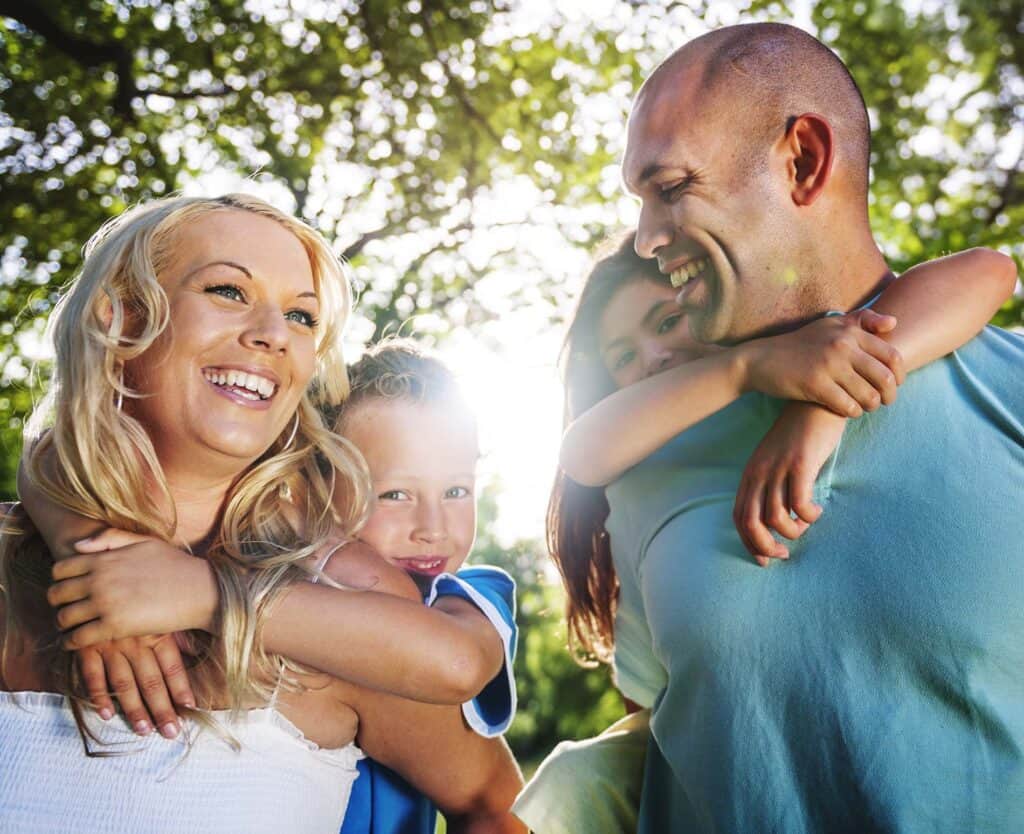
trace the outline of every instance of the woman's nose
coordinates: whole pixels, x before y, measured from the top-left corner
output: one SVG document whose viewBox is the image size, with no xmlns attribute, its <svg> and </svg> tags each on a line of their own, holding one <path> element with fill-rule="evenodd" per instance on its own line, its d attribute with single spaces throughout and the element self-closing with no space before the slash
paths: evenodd
<svg viewBox="0 0 1024 834">
<path fill-rule="evenodd" d="M 266 304 L 253 308 L 251 317 L 243 334 L 243 344 L 254 349 L 283 353 L 287 349 L 289 334 L 287 323 L 281 310 L 272 304 Z"/>
</svg>

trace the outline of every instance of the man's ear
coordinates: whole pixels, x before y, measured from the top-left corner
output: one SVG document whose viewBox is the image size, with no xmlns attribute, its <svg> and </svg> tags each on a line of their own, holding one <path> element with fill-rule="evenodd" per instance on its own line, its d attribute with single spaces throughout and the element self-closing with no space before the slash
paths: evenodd
<svg viewBox="0 0 1024 834">
<path fill-rule="evenodd" d="M 835 146 L 831 125 L 823 116 L 813 113 L 805 113 L 790 119 L 786 133 L 781 142 L 781 150 L 786 155 L 790 191 L 794 203 L 799 206 L 810 206 L 816 201 L 830 180 Z"/>
</svg>

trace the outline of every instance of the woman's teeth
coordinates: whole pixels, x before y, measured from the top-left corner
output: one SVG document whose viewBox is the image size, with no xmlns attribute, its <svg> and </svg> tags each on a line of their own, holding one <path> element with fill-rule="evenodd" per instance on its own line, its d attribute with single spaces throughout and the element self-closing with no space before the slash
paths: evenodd
<svg viewBox="0 0 1024 834">
<path fill-rule="evenodd" d="M 692 260 L 675 270 L 670 274 L 670 280 L 673 287 L 678 288 L 684 285 L 689 281 L 698 276 L 709 264 L 709 257 L 703 257 L 703 258 Z"/>
<path fill-rule="evenodd" d="M 233 388 L 235 392 L 252 399 L 266 400 L 276 392 L 277 385 L 270 380 L 260 376 L 242 371 L 217 369 L 204 369 L 203 374 L 208 381 L 221 387 Z"/>
</svg>

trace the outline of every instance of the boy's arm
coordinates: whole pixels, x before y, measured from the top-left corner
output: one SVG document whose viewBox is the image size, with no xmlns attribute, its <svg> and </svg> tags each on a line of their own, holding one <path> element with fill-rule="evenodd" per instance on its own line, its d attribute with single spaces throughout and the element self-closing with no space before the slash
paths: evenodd
<svg viewBox="0 0 1024 834">
<path fill-rule="evenodd" d="M 459 611 L 458 615 L 424 606 L 410 578 L 362 544 L 351 544 L 333 553 L 323 572 L 336 582 L 373 590 L 346 590 L 305 582 L 295 583 L 282 594 L 264 620 L 261 635 L 263 649 L 361 685 L 428 702 L 458 704 L 473 698 L 497 673 L 505 659 L 497 633 L 474 612 Z M 69 649 L 79 649 L 108 640 L 173 630 L 213 630 L 218 598 L 209 565 L 163 542 L 109 529 L 78 548 L 94 551 L 65 560 L 53 568 L 58 583 L 49 591 L 51 604 L 62 607 L 58 615 Z"/>
<path fill-rule="evenodd" d="M 418 703 L 339 681 L 339 697 L 354 708 L 359 716 L 358 744 L 372 758 L 398 772 L 418 790 L 436 803 L 445 815 L 450 832 L 484 832 L 525 834 L 526 828 L 508 810 L 523 785 L 522 775 L 503 738 L 485 738 L 467 728 L 458 707 Z"/>
<path fill-rule="evenodd" d="M 792 333 L 756 340 L 688 362 L 611 394 L 574 421 L 563 436 L 560 463 L 569 477 L 586 486 L 604 486 L 652 453 L 675 435 L 731 403 L 748 390 L 759 390 L 779 398 L 815 401 L 843 415 L 857 416 L 895 398 L 895 385 L 903 379 L 899 353 L 855 322 L 833 318 L 815 322 Z M 879 327 L 895 324 L 884 318 Z"/>
<path fill-rule="evenodd" d="M 958 348 L 976 335 L 1012 294 L 1017 282 L 1016 266 L 1010 258 L 988 249 L 974 249 L 917 265 L 887 287 L 872 309 L 898 318 L 899 326 L 882 336 L 902 353 L 908 370 L 914 370 Z M 772 529 L 787 539 L 797 539 L 822 512 L 811 500 L 814 480 L 842 436 L 845 419 L 813 404 L 789 403 L 747 464 L 737 494 L 734 512 L 736 527 L 748 551 L 763 565 L 768 557 L 784 557 L 788 550 L 770 534 Z"/>
</svg>

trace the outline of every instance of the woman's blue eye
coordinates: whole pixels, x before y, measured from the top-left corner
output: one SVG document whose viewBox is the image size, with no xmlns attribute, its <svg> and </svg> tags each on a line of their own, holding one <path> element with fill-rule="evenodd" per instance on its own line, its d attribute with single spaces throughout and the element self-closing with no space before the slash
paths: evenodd
<svg viewBox="0 0 1024 834">
<path fill-rule="evenodd" d="M 618 357 L 613 366 L 614 370 L 620 370 L 626 367 L 635 357 L 635 352 L 631 351 L 626 351 Z"/>
<path fill-rule="evenodd" d="M 319 322 L 317 318 L 311 313 L 307 311 L 297 309 L 289 311 L 285 316 L 289 321 L 293 321 L 302 325 L 310 329 L 315 329 Z"/>
<path fill-rule="evenodd" d="M 210 286 L 206 288 L 206 292 L 234 300 L 239 301 L 245 301 L 245 296 L 241 289 L 237 286 L 228 284 Z"/>
<path fill-rule="evenodd" d="M 399 490 L 391 490 L 380 493 L 377 499 L 384 500 L 392 500 L 396 501 L 405 500 L 407 497 L 403 491 Z"/>
<path fill-rule="evenodd" d="M 666 317 L 658 326 L 657 331 L 658 335 L 671 331 L 679 322 L 682 318 L 682 313 L 678 313 Z"/>
<path fill-rule="evenodd" d="M 456 499 L 469 497 L 471 493 L 469 489 L 461 486 L 454 487 L 451 487 L 445 491 L 445 498 L 451 498 Z"/>
</svg>

